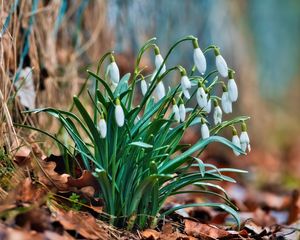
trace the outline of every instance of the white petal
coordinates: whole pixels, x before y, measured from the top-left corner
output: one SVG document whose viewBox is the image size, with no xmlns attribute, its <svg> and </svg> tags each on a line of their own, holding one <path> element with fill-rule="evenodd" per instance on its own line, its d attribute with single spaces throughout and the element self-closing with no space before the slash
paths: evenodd
<svg viewBox="0 0 300 240">
<path fill-rule="evenodd" d="M 157 54 L 159 55 L 155 55 L 155 65 L 157 72 L 158 70 L 162 64 L 164 60 L 162 56 L 160 55 L 162 54 Z M 160 72 L 160 75 L 164 73 L 166 70 L 166 65 L 164 64 Z"/>
<path fill-rule="evenodd" d="M 201 133 L 202 139 L 205 139 L 209 137 L 210 135 L 209 129 L 207 125 L 205 123 L 201 125 Z"/>
<path fill-rule="evenodd" d="M 200 108 L 204 108 L 207 104 L 207 95 L 202 87 L 201 87 L 197 89 L 196 96 L 197 102 Z"/>
<path fill-rule="evenodd" d="M 232 139 L 232 143 L 239 148 L 241 148 L 241 145 L 239 137 L 237 135 L 233 135 Z M 239 156 L 240 154 L 240 153 L 234 150 L 233 151 L 236 156 Z"/>
<path fill-rule="evenodd" d="M 164 97 L 166 93 L 165 94 L 165 89 L 164 85 L 162 81 L 160 81 L 157 85 L 155 91 L 157 99 L 160 100 Z"/>
<path fill-rule="evenodd" d="M 190 99 L 190 94 L 188 90 L 186 88 L 184 91 L 183 89 L 183 93 L 185 97 L 185 98 Z"/>
<path fill-rule="evenodd" d="M 223 108 L 224 113 L 231 113 L 232 111 L 232 103 L 229 99 L 228 94 L 228 92 L 223 92 L 221 100 L 222 110 Z"/>
<path fill-rule="evenodd" d="M 217 55 L 219 56 L 216 56 L 216 66 L 218 71 L 222 77 L 227 77 L 228 75 L 228 69 L 227 64 L 223 57 L 221 55 Z"/>
<path fill-rule="evenodd" d="M 222 123 L 222 111 L 220 107 L 221 106 L 216 106 L 214 110 L 213 119 L 214 117 L 214 124 L 216 125 L 220 123 Z"/>
<path fill-rule="evenodd" d="M 250 140 L 247 132 L 246 131 L 242 131 L 240 136 L 241 146 L 242 150 L 245 151 L 248 149 L 246 148 L 250 149 L 249 152 L 251 149 L 250 144 Z"/>
<path fill-rule="evenodd" d="M 101 138 L 105 138 L 107 134 L 107 125 L 105 120 L 104 119 L 100 119 L 98 126 L 99 132 L 100 132 L 100 136 Z"/>
<path fill-rule="evenodd" d="M 177 105 L 175 105 L 177 104 L 173 105 L 172 110 L 174 114 L 174 119 L 178 122 L 180 122 L 180 118 L 179 109 Z"/>
<path fill-rule="evenodd" d="M 227 86 L 229 98 L 231 102 L 235 102 L 237 100 L 238 96 L 238 89 L 236 83 L 234 79 L 230 79 L 228 80 L 228 84 Z"/>
<path fill-rule="evenodd" d="M 144 97 L 146 93 L 148 88 L 146 81 L 143 79 L 141 81 L 141 90 Z"/>
<path fill-rule="evenodd" d="M 186 75 L 185 75 L 181 77 L 181 83 L 182 89 L 183 91 L 187 89 L 190 89 L 191 87 L 191 83 L 189 79 Z"/>
<path fill-rule="evenodd" d="M 186 110 L 184 104 L 180 104 L 179 107 L 179 113 L 181 122 L 184 122 L 186 117 Z"/>
<path fill-rule="evenodd" d="M 123 109 L 122 108 L 120 105 L 116 105 L 115 110 L 115 119 L 118 126 L 121 127 L 124 125 L 125 118 Z"/>
<path fill-rule="evenodd" d="M 206 105 L 203 109 L 205 112 L 210 113 L 211 112 L 211 108 L 212 104 L 211 99 L 209 99 Z"/>
<path fill-rule="evenodd" d="M 117 84 L 119 83 L 120 77 L 119 69 L 116 63 L 117 62 L 111 62 L 108 67 L 109 71 L 109 75 L 110 79 L 112 82 L 112 83 Z"/>
<path fill-rule="evenodd" d="M 206 69 L 207 66 L 205 57 L 203 53 L 200 48 L 195 48 L 194 50 L 193 59 L 194 57 L 194 62 L 196 66 L 196 67 L 201 74 L 203 75 L 205 73 Z"/>
</svg>

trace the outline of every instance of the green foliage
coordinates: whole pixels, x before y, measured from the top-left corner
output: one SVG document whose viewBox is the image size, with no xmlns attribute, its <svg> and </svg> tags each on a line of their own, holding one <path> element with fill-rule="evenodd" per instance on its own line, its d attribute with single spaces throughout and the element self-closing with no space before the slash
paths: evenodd
<svg viewBox="0 0 300 240">
<path fill-rule="evenodd" d="M 46 112 L 59 119 L 64 128 L 74 143 L 72 146 L 67 146 L 55 137 L 46 132 L 39 130 L 56 140 L 58 144 L 74 156 L 80 153 L 85 169 L 93 172 L 98 181 L 101 191 L 100 197 L 104 200 L 105 206 L 104 211 L 111 216 L 110 222 L 115 225 L 129 228 L 135 227 L 143 228 L 155 225 L 157 221 L 166 215 L 181 208 L 196 206 L 209 206 L 223 209 L 233 215 L 239 225 L 239 219 L 235 206 L 231 204 L 225 191 L 213 182 L 220 181 L 235 182 L 232 178 L 225 176 L 225 172 L 245 172 L 237 169 L 218 169 L 212 165 L 204 163 L 197 156 L 211 143 L 216 142 L 224 144 L 239 153 L 244 154 L 242 150 L 223 137 L 214 135 L 224 128 L 249 119 L 245 117 L 239 117 L 232 120 L 223 122 L 210 129 L 212 136 L 200 140 L 192 146 L 182 145 L 181 140 L 185 132 L 190 127 L 201 123 L 201 118 L 206 119 L 208 114 L 203 109 L 196 106 L 188 111 L 185 121 L 178 122 L 174 121 L 174 114 L 170 114 L 168 110 L 172 107 L 172 99 L 178 99 L 184 103 L 190 100 L 182 100 L 182 89 L 180 85 L 168 91 L 164 97 L 157 101 L 152 96 L 158 84 L 171 71 L 178 70 L 183 71 L 179 65 L 160 74 L 163 64 L 154 73 L 146 93 L 139 105 L 134 105 L 133 100 L 137 85 L 144 77 L 140 68 L 140 60 L 145 51 L 157 46 L 154 43 L 155 39 L 150 39 L 141 49 L 137 58 L 133 75 L 127 74 L 121 78 L 117 86 L 113 85 L 109 78 L 109 68 L 103 78 L 99 75 L 99 70 L 106 58 L 113 53 L 108 53 L 100 60 L 97 72 L 88 71 L 89 76 L 96 81 L 95 94 L 90 94 L 93 112 L 91 114 L 78 97 L 74 97 L 74 104 L 79 114 L 78 116 L 71 112 L 50 108 L 37 109 L 32 112 Z M 188 204 L 170 209 L 164 213 L 160 211 L 167 197 L 185 192 L 185 187 L 193 184 L 199 193 L 208 194 L 213 194 L 220 197 L 225 203 Z M 125 124 L 121 126 L 117 125 L 116 110 L 119 105 L 124 112 Z M 196 40 L 192 35 L 180 40 L 173 45 L 166 56 L 164 63 L 177 45 L 183 42 Z M 107 132 L 104 138 L 100 134 L 98 123 L 100 119 L 105 119 Z M 208 83 L 205 78 L 190 75 L 191 82 L 195 85 L 201 80 L 204 85 Z M 208 92 L 219 83 L 217 76 L 212 84 L 207 87 Z M 78 197 L 71 195 L 74 202 L 78 201 Z M 213 71 L 206 76 L 214 75 L 217 71 Z M 216 193 L 211 189 L 217 189 L 221 194 Z M 211 98 L 219 99 L 211 94 Z M 210 46 L 207 51 L 214 48 Z M 195 95 L 195 90 L 191 96 Z"/>
</svg>

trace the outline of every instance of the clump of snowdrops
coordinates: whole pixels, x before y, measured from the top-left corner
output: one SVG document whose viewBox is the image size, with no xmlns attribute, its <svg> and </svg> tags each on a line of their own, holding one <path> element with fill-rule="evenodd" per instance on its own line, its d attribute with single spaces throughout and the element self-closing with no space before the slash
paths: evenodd
<svg viewBox="0 0 300 240">
<path fill-rule="evenodd" d="M 85 169 L 92 172 L 97 179 L 101 190 L 100 196 L 104 201 L 104 211 L 109 217 L 109 221 L 116 226 L 131 228 L 136 227 L 141 229 L 155 226 L 158 220 L 175 211 L 183 208 L 195 206 L 208 206 L 222 209 L 228 212 L 239 222 L 239 218 L 235 207 L 230 201 L 226 193 L 216 182 L 221 181 L 235 182 L 233 179 L 223 174 L 227 172 L 245 172 L 241 170 L 228 168 L 217 168 L 213 165 L 205 163 L 199 158 L 200 154 L 209 143 L 218 142 L 231 148 L 236 155 L 243 154 L 250 148 L 250 143 L 246 128 L 246 121 L 249 117 L 237 117 L 229 121 L 223 121 L 223 115 L 231 113 L 233 104 L 238 98 L 238 89 L 234 79 L 234 71 L 228 68 L 226 62 L 222 56 L 218 47 L 211 45 L 202 51 L 199 47 L 197 38 L 188 35 L 174 44 L 163 58 L 154 38 L 146 42 L 139 51 L 132 76 L 128 73 L 121 77 L 113 52 L 109 52 L 102 57 L 98 64 L 97 72 L 87 71 L 90 77 L 95 83 L 95 89 L 89 93 L 93 112 L 88 112 L 84 104 L 75 95 L 74 102 L 80 117 L 71 112 L 50 108 L 38 109 L 33 112 L 46 112 L 58 118 L 73 142 L 70 146 L 56 139 L 72 156 L 80 155 L 83 161 Z M 177 206 L 161 212 L 164 203 L 169 196 L 186 193 L 185 186 L 194 185 L 194 192 L 205 194 L 212 194 L 220 197 L 222 203 L 196 203 Z M 167 65 L 167 60 L 177 46 L 184 43 L 190 44 L 194 65 L 189 70 L 179 65 L 171 67 Z M 150 76 L 144 76 L 144 68 L 139 65 L 143 54 L 148 51 L 153 51 L 155 60 L 155 71 Z M 193 145 L 181 144 L 181 139 L 190 126 L 199 126 L 201 138 Z M 210 54 L 215 55 L 215 68 L 212 72 L 206 73 L 207 66 L 205 55 Z M 232 128 L 232 141 L 217 135 L 221 130 L 228 127 Z M 180 81 L 174 80 L 167 86 L 166 78 L 170 72 L 177 72 L 180 77 Z M 140 102 L 136 105 L 134 101 L 136 94 L 143 94 Z M 223 92 L 221 96 L 214 95 L 218 88 Z M 106 65 L 103 77 L 100 73 L 102 66 Z M 241 134 L 236 130 L 241 126 Z M 192 99 L 196 99 L 194 107 Z"/>
</svg>

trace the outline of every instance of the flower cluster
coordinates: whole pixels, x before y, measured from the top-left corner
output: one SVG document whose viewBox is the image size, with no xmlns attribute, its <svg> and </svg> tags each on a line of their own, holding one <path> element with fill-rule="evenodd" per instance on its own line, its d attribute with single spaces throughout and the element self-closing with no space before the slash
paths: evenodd
<svg viewBox="0 0 300 240">
<path fill-rule="evenodd" d="M 198 106 L 201 110 L 200 117 L 201 139 L 207 139 L 211 134 L 208 124 L 210 125 L 206 118 L 213 108 L 213 125 L 220 125 L 224 122 L 222 121 L 223 113 L 227 114 L 232 113 L 232 104 L 238 100 L 238 88 L 234 78 L 235 71 L 229 68 L 218 47 L 212 46 L 205 51 L 212 49 L 214 50 L 216 70 L 206 76 L 218 73 L 222 78 L 229 78 L 227 83 L 219 81 L 207 87 L 207 77 L 204 77 L 207 68 L 207 64 L 204 52 L 200 49 L 197 38 L 192 40 L 194 50 L 193 55 L 194 66 L 200 74 L 200 76 L 188 76 L 186 69 L 179 65 L 175 67 L 180 73 L 180 91 L 178 95 L 178 102 L 173 96 L 172 101 L 172 111 L 174 120 L 179 123 L 186 121 L 187 111 L 183 99 L 190 100 L 192 87 L 197 86 L 196 92 L 191 95 L 196 94 L 196 98 Z M 155 60 L 154 61 L 155 69 L 151 76 L 150 84 L 157 78 L 153 95 L 158 102 L 165 97 L 167 93 L 163 81 L 163 75 L 169 71 L 166 67 L 165 61 L 160 52 L 159 48 L 155 44 L 154 47 Z M 241 125 L 242 131 L 239 138 L 237 132 L 232 124 L 233 132 L 232 143 L 244 151 L 250 151 L 250 142 L 246 128 L 244 120 Z M 120 77 L 119 70 L 112 53 L 110 56 L 110 63 L 107 68 L 108 78 L 113 89 L 117 87 Z M 115 119 L 118 126 L 121 127 L 124 125 L 124 113 L 119 100 L 115 101 Z M 140 78 L 140 86 L 142 95 L 145 96 L 150 86 L 143 75 L 139 74 Z M 98 128 L 103 138 L 107 135 L 105 130 L 106 124 L 102 114 Z M 211 95 L 214 86 L 216 88 L 216 83 L 220 83 L 222 87 L 222 93 L 221 97 Z M 237 151 L 233 151 L 237 156 L 241 154 Z M 221 101 L 221 108 L 218 102 Z M 138 115 L 135 121 L 138 122 Z"/>
</svg>

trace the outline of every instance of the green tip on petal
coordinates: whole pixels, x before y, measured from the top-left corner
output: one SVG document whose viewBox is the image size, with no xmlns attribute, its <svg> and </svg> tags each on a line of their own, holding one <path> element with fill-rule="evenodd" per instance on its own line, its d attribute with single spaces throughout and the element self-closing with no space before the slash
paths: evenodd
<svg viewBox="0 0 300 240">
<path fill-rule="evenodd" d="M 155 45 L 154 50 L 155 55 L 159 55 L 160 53 L 160 51 L 157 45 Z"/>
<path fill-rule="evenodd" d="M 214 106 L 215 107 L 219 106 L 218 100 L 216 99 L 213 100 Z"/>
<path fill-rule="evenodd" d="M 114 58 L 113 54 L 110 54 L 110 60 L 111 62 L 115 62 L 115 58 Z"/>
<path fill-rule="evenodd" d="M 214 51 L 215 56 L 221 55 L 220 54 L 220 50 L 217 46 L 216 48 L 215 46 Z"/>
<path fill-rule="evenodd" d="M 237 135 L 237 131 L 235 127 L 233 125 L 232 127 L 232 133 L 233 137 L 235 135 Z"/>
<path fill-rule="evenodd" d="M 121 105 L 119 98 L 117 98 L 115 102 L 116 105 Z"/>
<path fill-rule="evenodd" d="M 198 39 L 196 38 L 192 40 L 193 45 L 194 49 L 199 48 L 198 41 Z"/>
<path fill-rule="evenodd" d="M 247 131 L 247 126 L 245 122 L 243 120 L 241 127 L 242 131 L 245 132 Z"/>
<path fill-rule="evenodd" d="M 229 71 L 228 69 L 228 77 L 229 79 L 233 79 L 234 77 L 235 71 L 230 69 Z"/>
</svg>

